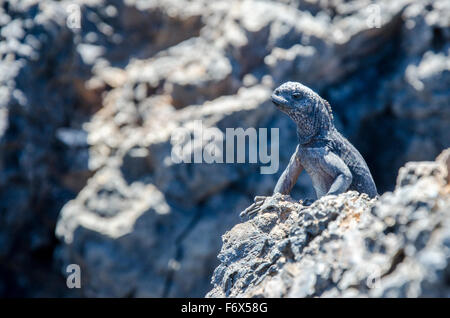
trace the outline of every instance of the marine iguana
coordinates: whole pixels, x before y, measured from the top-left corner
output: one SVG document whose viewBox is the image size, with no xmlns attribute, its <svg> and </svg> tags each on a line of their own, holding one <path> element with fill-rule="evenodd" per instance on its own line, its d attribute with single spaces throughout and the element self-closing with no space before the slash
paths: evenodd
<svg viewBox="0 0 450 318">
<path fill-rule="evenodd" d="M 355 190 L 361 193 L 365 193 L 371 197 L 377 196 L 377 190 L 369 169 L 363 158 L 356 148 L 344 137 L 337 131 L 333 123 L 333 117 L 330 104 L 311 89 L 297 82 L 286 82 L 274 90 L 271 98 L 273 102 L 281 111 L 285 113 L 296 123 L 299 142 L 294 153 L 291 158 L 289 164 L 280 177 L 274 189 L 274 193 L 289 194 L 295 184 L 300 173 L 304 168 L 311 178 L 318 199 L 325 195 L 336 195 L 351 190 Z"/>
</svg>

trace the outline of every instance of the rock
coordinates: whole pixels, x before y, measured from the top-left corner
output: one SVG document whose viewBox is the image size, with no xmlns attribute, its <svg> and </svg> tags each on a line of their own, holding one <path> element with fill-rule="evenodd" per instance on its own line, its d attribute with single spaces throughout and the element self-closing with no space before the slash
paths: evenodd
<svg viewBox="0 0 450 318">
<path fill-rule="evenodd" d="M 207 42 L 202 38 L 192 38 L 159 53 L 156 57 L 149 60 L 140 60 L 129 64 L 127 71 L 129 78 L 129 84 L 135 86 L 144 85 L 147 91 L 144 94 L 142 100 L 154 92 L 165 95 L 170 95 L 172 104 L 178 108 L 180 108 L 190 105 L 199 104 L 223 95 L 228 95 L 236 91 L 231 75 L 231 66 L 229 60 L 215 47 Z"/>
<path fill-rule="evenodd" d="M 223 97 L 203 105 L 188 107 L 177 113 L 172 127 L 166 127 L 165 131 L 156 130 L 144 138 L 134 138 L 135 146 L 129 138 L 125 144 L 119 143 L 124 149 L 110 149 L 106 153 L 124 154 L 116 160 L 105 160 L 105 166 L 98 171 L 74 200 L 68 203 L 61 212 L 55 234 L 65 243 L 58 249 L 56 257 L 62 268 L 70 263 L 82 261 L 81 267 L 87 278 L 83 295 L 115 297 L 170 296 L 192 295 L 203 296 L 209 287 L 208 281 L 203 279 L 212 269 L 220 242 L 219 233 L 230 227 L 238 216 L 230 213 L 229 206 L 248 204 L 248 199 L 240 194 L 233 192 L 216 196 L 230 184 L 256 168 L 244 170 L 238 165 L 194 165 L 187 174 L 186 164 L 174 164 L 170 158 L 172 149 L 171 132 L 182 124 L 190 129 L 194 128 L 196 121 L 201 120 L 210 127 L 228 127 L 232 123 L 244 128 L 258 126 L 262 116 L 274 111 L 266 101 L 270 92 L 263 86 L 238 91 L 238 98 Z M 117 131 L 119 135 L 102 135 L 106 139 L 96 137 L 88 138 L 92 146 L 103 147 L 114 146 L 120 139 L 121 127 L 117 126 L 109 130 Z M 104 118 L 99 113 L 97 119 L 91 123 L 89 131 L 100 133 Z M 115 261 L 126 257 L 127 252 L 137 256 L 127 264 Z M 103 246 L 104 251 L 91 252 L 86 246 L 92 246 L 96 250 Z M 117 280 L 110 280 L 111 273 L 122 276 Z M 207 202 L 197 207 L 193 204 L 203 200 Z M 108 272 L 107 276 L 98 276 L 98 272 Z M 138 268 L 132 266 L 132 262 L 143 265 Z M 128 288 L 123 288 L 124 281 L 127 281 Z M 149 257 L 148 250 L 152 250 L 153 256 Z M 202 243 L 196 241 L 200 235 Z M 140 131 L 135 127 L 134 133 Z M 101 261 L 103 257 L 109 260 Z"/>
<path fill-rule="evenodd" d="M 308 206 L 280 194 L 265 198 L 257 198 L 256 202 L 263 201 L 248 221 L 236 225 L 222 237 L 223 245 L 218 257 L 221 263 L 214 272 L 212 279 L 213 288 L 206 297 L 408 297 L 450 297 L 450 287 L 448 283 L 450 252 L 448 244 L 450 236 L 450 196 L 448 179 L 447 150 L 434 162 L 411 162 L 401 169 L 395 191 L 386 193 L 379 198 L 370 200 L 366 195 L 352 191 L 336 196 L 325 196 Z"/>
<path fill-rule="evenodd" d="M 58 223 L 56 234 L 61 237 L 70 248 L 65 248 L 58 252 L 71 258 L 75 257 L 79 262 L 86 280 L 83 287 L 85 296 L 123 297 L 128 296 L 148 296 L 152 297 L 161 296 L 164 288 L 165 278 L 160 274 L 166 268 L 174 249 L 173 239 L 169 239 L 166 235 L 164 241 L 157 238 L 163 232 L 172 234 L 177 224 L 181 225 L 189 221 L 179 216 L 173 217 L 169 215 L 176 212 L 171 210 L 165 201 L 163 194 L 152 185 L 136 184 L 130 186 L 113 171 L 105 169 L 98 172 L 89 182 L 86 188 L 81 191 L 78 200 L 68 204 L 62 211 L 60 216 L 63 221 Z M 141 246 L 146 253 L 139 253 Z M 116 275 L 117 279 L 110 279 L 111 275 Z M 133 251 L 132 255 L 126 255 L 131 252 L 130 247 Z M 160 248 L 164 253 L 157 253 Z M 105 274 L 99 276 L 100 271 Z M 152 264 L 149 268 L 148 261 Z M 106 184 L 108 188 L 102 188 Z M 152 237 L 146 236 L 151 233 Z"/>
<path fill-rule="evenodd" d="M 72 34 L 65 26 L 63 9 L 58 3 L 50 7 L 41 5 L 35 1 L 13 1 L 2 5 L 0 11 L 1 29 L 0 60 L 2 96 L 0 104 L 2 127 L 0 137 L 0 208 L 2 212 L 0 216 L 0 240 L 3 248 L 0 254 L 0 271 L 1 278 L 0 294 L 14 296 L 23 295 L 24 290 L 33 291 L 34 295 L 59 294 L 64 285 L 51 267 L 51 250 L 55 242 L 53 233 L 58 213 L 65 202 L 74 194 L 71 189 L 62 185 L 69 172 L 64 166 L 64 158 L 67 154 L 68 148 L 62 149 L 61 144 L 55 137 L 57 128 L 65 125 L 67 117 L 73 115 L 74 107 L 73 99 L 74 91 L 62 76 L 57 81 L 53 74 L 65 74 L 77 67 Z M 43 288 L 41 283 L 47 279 L 54 281 Z M 77 183 L 83 183 L 83 176 L 78 175 Z M 77 165 L 77 169 L 83 170 L 82 165 Z M 79 76 L 75 76 L 71 79 L 76 81 Z"/>
<path fill-rule="evenodd" d="M 449 6 L 446 0 L 396 1 L 314 1 L 292 0 L 275 1 L 135 0 L 87 0 L 43 1 L 6 1 L 0 8 L 0 239 L 0 296 L 67 296 L 128 295 L 203 296 L 209 288 L 209 278 L 217 264 L 216 256 L 220 248 L 220 235 L 238 222 L 238 213 L 250 205 L 253 196 L 269 196 L 297 143 L 295 128 L 288 118 L 277 112 L 268 99 L 273 86 L 288 80 L 300 80 L 317 90 L 332 105 L 338 127 L 361 152 L 369 165 L 380 193 L 394 189 L 398 169 L 410 161 L 431 161 L 441 150 L 450 147 L 448 106 Z M 276 174 L 263 175 L 258 172 L 262 164 L 175 164 L 171 159 L 173 133 L 183 128 L 192 133 L 199 120 L 207 128 L 223 132 L 228 128 L 279 128 L 279 168 Z M 128 227 L 123 235 L 112 236 L 84 223 L 85 218 L 108 224 L 102 229 L 111 234 L 112 220 L 128 219 L 130 210 L 138 216 L 127 225 L 147 222 L 159 229 L 160 215 L 155 211 L 161 202 L 169 206 L 160 235 Z M 419 169 L 410 164 L 400 175 L 401 188 L 407 188 L 430 173 L 440 174 L 435 164 L 425 164 Z M 66 289 L 64 264 L 79 263 L 83 266 L 85 291 Z M 291 194 L 309 207 L 315 198 L 308 175 L 302 174 Z M 133 256 L 134 264 L 117 260 L 135 254 L 130 246 L 147 256 L 146 234 L 157 242 L 152 251 L 162 262 Z M 74 8 L 80 8 L 80 28 L 71 28 L 68 19 Z M 144 211 L 133 205 L 134 201 L 146 203 Z M 145 195 L 154 195 L 161 200 L 147 202 Z M 97 259 L 95 255 L 108 255 L 113 261 Z M 108 267 L 118 278 L 116 284 L 108 274 Z M 89 256 L 79 249 L 88 245 Z M 129 279 L 131 288 L 121 284 Z"/>
<path fill-rule="evenodd" d="M 131 50 L 137 54 L 142 48 L 143 56 L 147 58 L 163 49 L 196 35 L 201 27 L 200 16 L 193 6 L 186 3 L 182 6 L 183 10 L 173 10 L 182 3 L 165 4 L 155 3 L 146 8 L 138 8 L 137 2 L 112 1 L 104 8 L 104 1 L 9 1 L 0 7 L 1 40 L 0 49 L 1 88 L 0 117 L 0 186 L 1 194 L 0 239 L 3 247 L 0 253 L 0 275 L 5 283 L 0 284 L 0 294 L 12 296 L 37 295 L 49 296 L 67 293 L 64 278 L 52 264 L 53 250 L 57 244 L 54 232 L 58 215 L 63 205 L 76 196 L 96 170 L 95 166 L 89 165 L 90 148 L 83 138 L 87 136 L 83 126 L 101 106 L 103 93 L 112 87 L 120 85 L 124 80 L 116 77 L 114 81 L 105 69 L 111 69 L 121 63 L 127 64 Z M 80 6 L 82 29 L 70 29 L 66 23 L 69 14 L 68 5 Z M 56 283 L 43 284 L 48 278 Z M 168 32 L 160 32 L 156 25 Z M 135 23 L 142 23 L 138 28 Z"/>
</svg>

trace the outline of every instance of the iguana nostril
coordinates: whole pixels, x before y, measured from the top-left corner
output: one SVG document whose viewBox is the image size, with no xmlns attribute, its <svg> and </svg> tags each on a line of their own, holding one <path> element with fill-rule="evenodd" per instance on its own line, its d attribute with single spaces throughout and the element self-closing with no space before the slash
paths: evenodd
<svg viewBox="0 0 450 318">
<path fill-rule="evenodd" d="M 280 95 L 280 91 L 281 90 L 277 89 L 274 91 L 275 95 Z"/>
</svg>

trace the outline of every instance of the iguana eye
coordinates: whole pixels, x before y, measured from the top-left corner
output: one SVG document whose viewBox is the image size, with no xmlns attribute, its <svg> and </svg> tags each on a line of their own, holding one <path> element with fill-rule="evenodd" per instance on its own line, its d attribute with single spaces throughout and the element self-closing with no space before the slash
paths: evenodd
<svg viewBox="0 0 450 318">
<path fill-rule="evenodd" d="M 297 99 L 301 98 L 301 93 L 293 93 L 292 96 L 293 98 Z"/>
</svg>

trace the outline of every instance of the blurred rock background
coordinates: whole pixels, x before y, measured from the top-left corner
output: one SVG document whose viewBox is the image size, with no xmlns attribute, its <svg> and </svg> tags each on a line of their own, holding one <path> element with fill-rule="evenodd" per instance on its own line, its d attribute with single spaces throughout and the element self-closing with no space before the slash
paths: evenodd
<svg viewBox="0 0 450 318">
<path fill-rule="evenodd" d="M 371 169 L 380 193 L 394 189 L 398 169 L 407 161 L 433 159 L 450 144 L 450 4 L 447 0 L 353 1 L 338 0 L 246 1 L 168 0 L 164 1 L 124 0 L 49 1 L 16 0 L 0 2 L 0 293 L 4 297 L 24 296 L 157 297 L 203 296 L 211 289 L 210 280 L 221 245 L 221 235 L 239 222 L 238 213 L 251 204 L 254 195 L 269 195 L 296 145 L 295 127 L 286 116 L 276 111 L 268 99 L 273 88 L 286 80 L 301 81 L 329 100 L 334 112 L 336 125 L 362 153 Z M 260 175 L 257 164 L 175 164 L 170 160 L 172 131 L 180 126 L 191 130 L 196 120 L 202 120 L 205 126 L 219 128 L 280 127 L 280 169 L 276 175 Z M 81 290 L 69 290 L 65 284 L 65 265 L 75 262 L 81 266 L 82 286 Z M 303 173 L 292 195 L 295 199 L 314 198 L 308 177 Z M 67 26 L 74 8 L 81 9 L 80 29 Z"/>
</svg>

